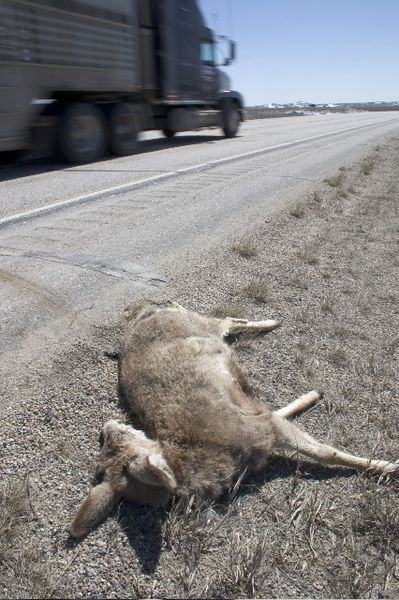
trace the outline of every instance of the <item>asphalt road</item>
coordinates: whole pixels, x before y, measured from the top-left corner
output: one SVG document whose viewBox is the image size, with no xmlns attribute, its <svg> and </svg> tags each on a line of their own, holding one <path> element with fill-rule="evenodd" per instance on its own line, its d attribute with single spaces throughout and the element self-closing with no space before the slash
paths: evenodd
<svg viewBox="0 0 399 600">
<path fill-rule="evenodd" d="M 4 377 L 27 365 L 44 351 L 49 352 L 92 324 L 100 323 L 116 313 L 142 289 L 171 285 L 176 274 L 190 277 L 190 264 L 197 264 L 204 254 L 266 218 L 335 173 L 339 167 L 349 165 L 385 137 L 399 134 L 399 112 L 315 116 L 246 122 L 236 140 L 224 140 L 216 130 L 182 135 L 172 143 L 147 134 L 142 143 L 142 152 L 134 156 L 71 168 L 49 162 L 3 168 L 0 172 L 0 304 L 0 346 L 3 356 L 1 371 Z"/>
</svg>

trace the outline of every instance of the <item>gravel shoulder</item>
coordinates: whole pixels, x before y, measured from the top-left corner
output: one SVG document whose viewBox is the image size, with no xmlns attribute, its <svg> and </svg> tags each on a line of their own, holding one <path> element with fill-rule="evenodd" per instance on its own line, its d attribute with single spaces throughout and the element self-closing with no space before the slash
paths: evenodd
<svg viewBox="0 0 399 600">
<path fill-rule="evenodd" d="M 133 317 L 141 301 L 170 299 L 205 314 L 277 318 L 283 326 L 265 337 L 241 338 L 234 343 L 238 359 L 259 397 L 275 408 L 316 387 L 324 388 L 325 399 L 297 420 L 308 432 L 321 439 L 364 456 L 398 459 L 399 403 L 397 394 L 399 331 L 398 301 L 399 259 L 399 138 L 390 137 L 369 151 L 362 161 L 337 171 L 282 212 L 255 224 L 229 243 L 206 251 L 190 274 L 169 273 L 171 286 L 128 307 L 118 320 L 94 327 L 66 352 L 33 365 L 29 374 L 8 386 L 4 381 L 4 395 L 13 402 L 3 421 L 0 448 L 1 467 L 0 502 L 0 597 L 37 598 L 219 597 L 392 598 L 399 597 L 399 481 L 382 480 L 339 469 L 327 469 L 293 457 L 275 456 L 264 474 L 245 483 L 229 503 L 195 506 L 176 500 L 165 512 L 122 503 L 115 514 L 79 544 L 68 537 L 67 525 L 92 479 L 100 427 L 108 418 L 126 419 L 117 394 L 117 363 L 105 354 L 118 348 L 126 321 Z"/>
</svg>

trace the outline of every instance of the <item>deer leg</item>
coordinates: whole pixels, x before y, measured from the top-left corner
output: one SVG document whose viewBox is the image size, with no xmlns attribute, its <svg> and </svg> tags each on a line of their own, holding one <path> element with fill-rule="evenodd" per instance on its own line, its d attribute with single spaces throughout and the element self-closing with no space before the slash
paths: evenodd
<svg viewBox="0 0 399 600">
<path fill-rule="evenodd" d="M 295 450 L 300 454 L 310 457 L 320 463 L 346 467 L 364 471 L 368 471 L 380 474 L 399 473 L 399 461 L 393 462 L 362 458 L 339 450 L 325 444 L 321 443 L 299 428 L 276 413 L 272 413 L 272 421 L 277 437 L 277 447 Z"/>
<path fill-rule="evenodd" d="M 237 319 L 229 317 L 221 320 L 222 332 L 223 337 L 234 335 L 245 332 L 250 333 L 268 332 L 274 329 L 278 326 L 278 322 L 272 319 L 261 321 L 251 321 L 243 319 Z"/>
<path fill-rule="evenodd" d="M 286 418 L 293 416 L 305 410 L 314 405 L 317 401 L 323 397 L 323 393 L 315 390 L 307 393 L 298 398 L 286 406 L 275 411 L 273 410 L 274 414 Z"/>
</svg>

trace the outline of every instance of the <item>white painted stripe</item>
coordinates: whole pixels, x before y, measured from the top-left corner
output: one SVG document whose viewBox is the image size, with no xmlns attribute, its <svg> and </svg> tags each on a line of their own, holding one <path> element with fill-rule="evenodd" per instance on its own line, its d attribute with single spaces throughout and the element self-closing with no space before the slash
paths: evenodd
<svg viewBox="0 0 399 600">
<path fill-rule="evenodd" d="M 153 183 L 163 180 L 211 168 L 220 165 L 246 158 L 252 157 L 275 150 L 291 147 L 306 142 L 324 138 L 342 133 L 359 130 L 393 122 L 399 120 L 396 118 L 375 123 L 336 130 L 275 145 L 203 163 L 201 163 L 188 167 L 127 183 L 107 188 L 59 202 L 50 204 L 24 212 L 15 214 L 0 219 L 0 227 L 3 227 L 61 210 L 65 208 L 108 196 L 118 194 Z"/>
</svg>

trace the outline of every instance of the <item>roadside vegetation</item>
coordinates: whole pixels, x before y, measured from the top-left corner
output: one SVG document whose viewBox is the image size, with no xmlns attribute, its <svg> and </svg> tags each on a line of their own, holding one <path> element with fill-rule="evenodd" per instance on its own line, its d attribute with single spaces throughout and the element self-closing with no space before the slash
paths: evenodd
<svg viewBox="0 0 399 600">
<path fill-rule="evenodd" d="M 1 598 L 47 598 L 52 596 L 56 586 L 47 558 L 28 532 L 32 527 L 37 519 L 31 501 L 29 487 L 29 476 L 24 481 L 19 478 L 6 478 L 0 485 L 0 572 Z"/>
<path fill-rule="evenodd" d="M 219 503 L 175 499 L 166 511 L 120 503 L 112 517 L 78 545 L 68 537 L 67 526 L 93 472 L 99 427 L 109 418 L 125 419 L 117 388 L 117 363 L 104 356 L 104 350 L 118 348 L 125 322 L 134 317 L 141 303 L 128 307 L 120 323 L 95 328 L 92 339 L 82 340 L 70 351 L 19 384 L 25 395 L 7 422 L 10 440 L 2 450 L 2 484 L 0 490 L 0 597 L 133 598 L 399 598 L 399 480 L 358 474 L 342 469 L 331 469 L 285 454 L 271 458 L 268 470 L 246 481 L 241 479 Z M 281 407 L 302 393 L 320 387 L 325 391 L 324 400 L 297 419 L 310 434 L 359 455 L 398 459 L 399 413 L 397 370 L 399 346 L 398 286 L 399 274 L 399 138 L 389 138 L 358 163 L 337 171 L 280 215 L 225 243 L 190 276 L 195 283 L 175 282 L 172 300 L 197 311 L 220 317 L 277 318 L 282 326 L 266 336 L 250 336 L 233 342 L 240 363 L 258 396 L 273 408 Z M 170 299 L 170 289 L 153 296 L 156 301 Z"/>
<path fill-rule="evenodd" d="M 253 239 L 249 236 L 246 238 L 242 238 L 234 240 L 231 246 L 231 250 L 241 257 L 246 258 L 254 258 L 257 254 L 257 250 L 256 245 Z"/>
</svg>

